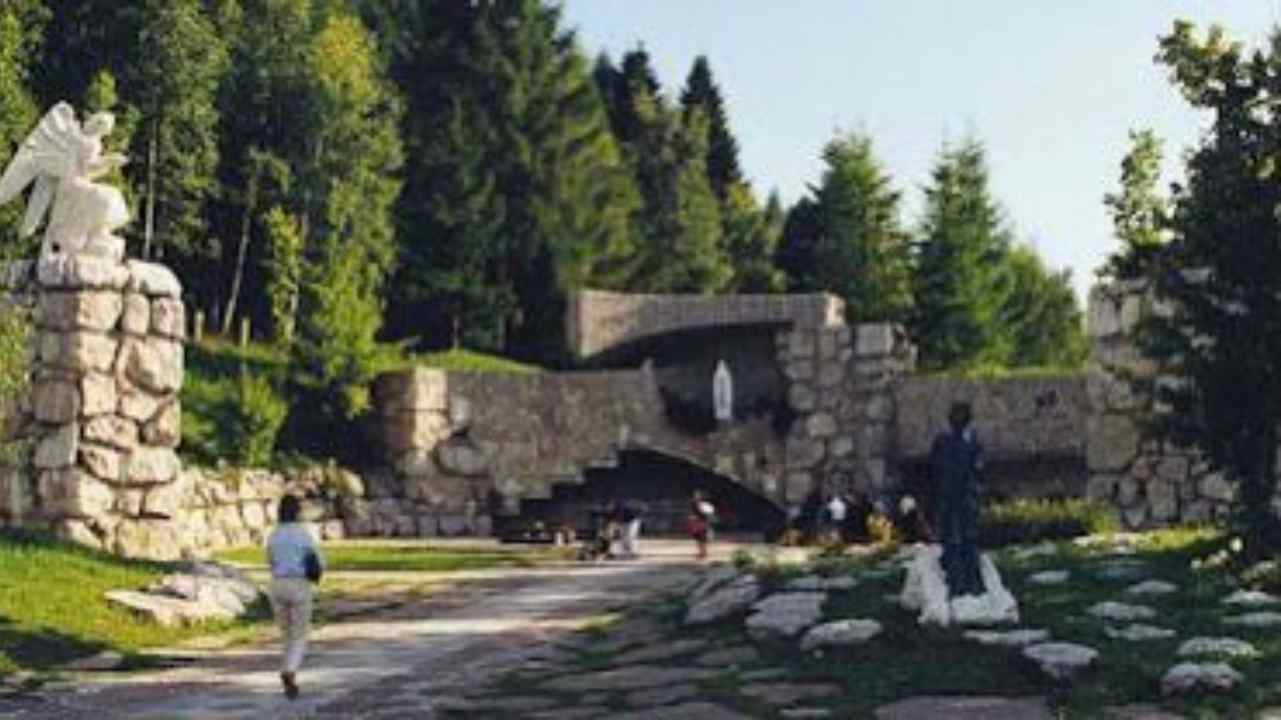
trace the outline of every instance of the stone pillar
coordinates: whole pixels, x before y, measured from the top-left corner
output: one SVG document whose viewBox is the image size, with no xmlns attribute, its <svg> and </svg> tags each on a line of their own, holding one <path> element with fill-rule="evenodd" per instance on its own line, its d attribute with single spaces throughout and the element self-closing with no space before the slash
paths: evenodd
<svg viewBox="0 0 1281 720">
<path fill-rule="evenodd" d="M 177 558 L 188 544 L 173 522 L 182 502 L 179 460 L 175 451 L 180 439 L 181 412 L 178 395 L 182 383 L 185 315 L 178 279 L 164 266 L 136 261 L 121 263 L 92 257 L 62 256 L 11 265 L 7 275 L 9 296 L 34 295 L 35 353 L 25 425 L 34 446 L 31 456 L 34 496 L 22 522 L 42 525 L 73 541 L 126 556 L 165 559 Z"/>
<path fill-rule="evenodd" d="M 895 452 L 894 443 L 897 408 L 895 386 L 900 377 L 915 370 L 916 348 L 908 341 L 906 331 L 900 326 L 887 323 L 870 323 L 857 326 L 855 334 L 856 339 L 851 367 L 851 393 L 856 412 L 850 425 L 854 490 L 871 495 L 883 494 L 893 483 L 891 464 Z"/>
<path fill-rule="evenodd" d="M 1134 342 L 1134 330 L 1147 313 L 1163 311 L 1142 281 L 1130 281 L 1093 287 L 1089 299 L 1087 331 L 1092 345 L 1087 378 L 1088 410 L 1086 448 L 1088 470 L 1087 497 L 1115 506 L 1124 524 L 1132 529 L 1181 522 L 1198 522 L 1227 516 L 1235 491 L 1220 473 L 1212 473 L 1196 453 L 1145 436 L 1142 427 L 1152 414 L 1166 411 L 1154 401 L 1154 389 L 1162 384 L 1183 382 L 1182 378 L 1162 372 L 1156 363 L 1144 356 Z"/>
</svg>

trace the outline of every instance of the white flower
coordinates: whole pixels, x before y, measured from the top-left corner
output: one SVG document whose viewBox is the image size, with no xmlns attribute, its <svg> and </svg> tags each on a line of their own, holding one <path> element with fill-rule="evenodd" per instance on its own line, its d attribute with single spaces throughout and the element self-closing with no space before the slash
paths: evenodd
<svg viewBox="0 0 1281 720">
<path fill-rule="evenodd" d="M 1229 548 L 1234 554 L 1238 554 L 1242 551 L 1244 546 L 1241 538 L 1237 537 L 1231 540 L 1229 544 Z"/>
<path fill-rule="evenodd" d="M 900 514 L 905 515 L 915 510 L 917 506 L 914 498 L 909 495 L 905 495 L 900 499 L 899 508 Z"/>
</svg>

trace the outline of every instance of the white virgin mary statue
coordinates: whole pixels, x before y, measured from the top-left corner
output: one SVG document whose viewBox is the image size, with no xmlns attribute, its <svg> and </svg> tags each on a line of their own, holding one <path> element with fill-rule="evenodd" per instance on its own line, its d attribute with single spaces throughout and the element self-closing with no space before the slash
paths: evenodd
<svg viewBox="0 0 1281 720">
<path fill-rule="evenodd" d="M 718 361 L 713 377 L 713 402 L 715 419 L 719 422 L 730 422 L 733 418 L 733 383 L 731 375 L 726 363 L 723 359 Z"/>
</svg>

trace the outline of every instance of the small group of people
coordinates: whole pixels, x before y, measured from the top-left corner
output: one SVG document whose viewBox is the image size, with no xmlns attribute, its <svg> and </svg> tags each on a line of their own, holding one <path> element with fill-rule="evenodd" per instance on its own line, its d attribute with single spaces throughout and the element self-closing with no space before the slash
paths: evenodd
<svg viewBox="0 0 1281 720">
<path fill-rule="evenodd" d="M 583 559 L 633 559 L 639 556 L 639 542 L 642 524 L 642 508 L 637 502 L 629 500 L 610 500 L 599 514 L 596 531 L 583 550 Z"/>
</svg>

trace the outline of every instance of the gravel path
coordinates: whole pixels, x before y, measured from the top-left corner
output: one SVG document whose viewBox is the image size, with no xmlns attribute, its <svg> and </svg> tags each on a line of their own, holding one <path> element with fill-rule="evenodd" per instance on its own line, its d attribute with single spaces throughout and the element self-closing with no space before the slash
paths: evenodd
<svg viewBox="0 0 1281 720">
<path fill-rule="evenodd" d="M 325 626 L 315 633 L 300 681 L 304 696 L 290 703 L 280 693 L 277 650 L 274 645 L 201 653 L 184 652 L 182 667 L 141 674 L 88 676 L 24 700 L 0 699 L 0 717 L 81 720 L 114 718 L 203 720 L 229 718 L 434 718 L 437 703 L 517 667 L 550 647 L 550 642 L 605 610 L 626 607 L 689 582 L 693 572 L 684 543 L 668 548 L 659 546 L 645 559 L 626 563 L 568 564 L 536 570 L 514 570 L 462 586 L 458 591 L 398 608 L 391 614 L 353 620 Z"/>
</svg>

